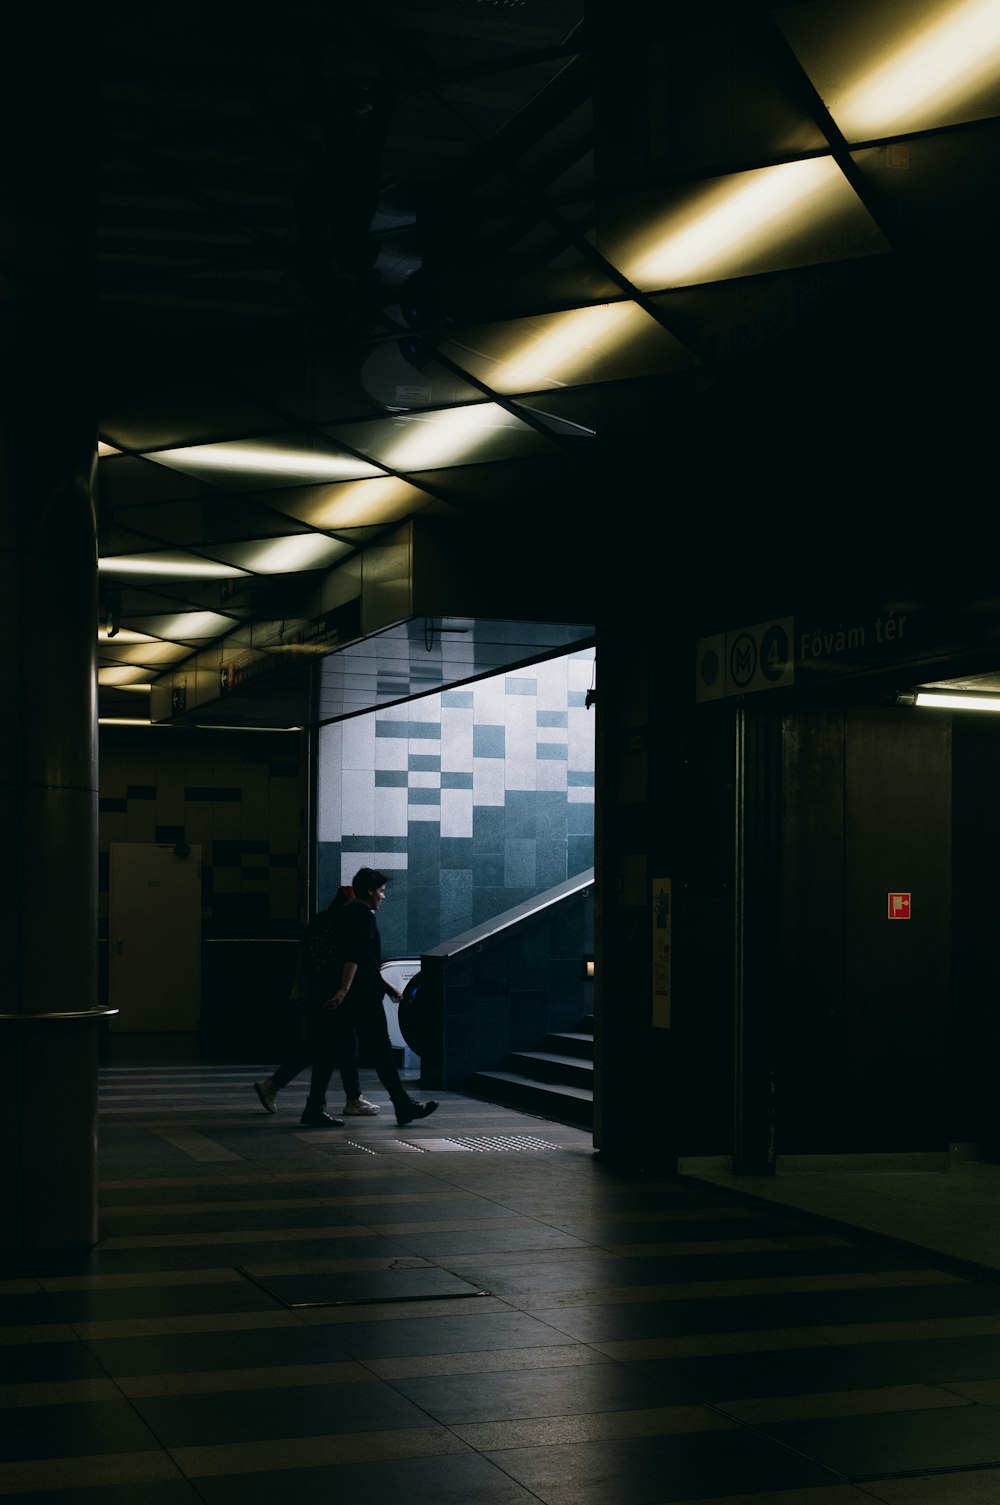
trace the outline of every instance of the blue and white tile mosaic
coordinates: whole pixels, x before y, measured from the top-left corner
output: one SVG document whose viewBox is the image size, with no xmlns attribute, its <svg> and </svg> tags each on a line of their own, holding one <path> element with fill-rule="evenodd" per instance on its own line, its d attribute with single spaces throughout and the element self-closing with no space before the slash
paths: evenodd
<svg viewBox="0 0 1000 1505">
<path fill-rule="evenodd" d="M 318 774 L 319 907 L 326 903 L 336 882 L 348 882 L 360 866 L 373 866 L 391 875 L 387 902 L 379 912 L 385 957 L 411 957 L 593 866 L 594 723 L 585 701 L 594 676 L 594 650 L 587 650 L 334 724 L 320 732 Z"/>
</svg>

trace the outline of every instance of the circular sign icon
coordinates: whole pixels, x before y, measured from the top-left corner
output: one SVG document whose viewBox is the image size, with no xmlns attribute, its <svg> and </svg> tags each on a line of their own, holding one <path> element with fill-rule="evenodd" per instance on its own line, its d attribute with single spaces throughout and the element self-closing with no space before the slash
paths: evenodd
<svg viewBox="0 0 1000 1505">
<path fill-rule="evenodd" d="M 730 650 L 729 671 L 732 682 L 742 688 L 749 684 L 757 670 L 757 649 L 753 637 L 744 631 L 735 638 Z"/>
<path fill-rule="evenodd" d="M 790 654 L 790 645 L 788 635 L 782 626 L 774 624 L 765 631 L 761 640 L 759 655 L 760 669 L 767 680 L 774 683 L 782 679 L 788 669 Z"/>
</svg>

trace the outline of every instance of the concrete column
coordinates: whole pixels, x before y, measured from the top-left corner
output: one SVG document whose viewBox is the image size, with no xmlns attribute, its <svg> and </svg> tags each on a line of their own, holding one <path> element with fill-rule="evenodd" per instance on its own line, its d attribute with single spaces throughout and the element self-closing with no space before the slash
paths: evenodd
<svg viewBox="0 0 1000 1505">
<path fill-rule="evenodd" d="M 96 632 L 98 611 L 95 525 L 91 481 L 95 452 L 95 427 L 84 418 L 62 423 L 54 433 L 42 414 L 28 415 L 20 404 L 9 403 L 0 417 L 0 619 L 4 649 L 0 662 L 0 866 L 6 898 L 0 916 L 0 1080 L 0 1249 L 52 1249 L 96 1243 L 96 1100 L 99 1003 L 97 996 L 97 819 Z"/>
<path fill-rule="evenodd" d="M 97 749 L 95 665 L 98 610 L 94 477 L 97 424 L 95 365 L 95 222 L 98 185 L 91 123 L 96 115 L 86 20 L 53 29 L 41 12 L 14 17 L 9 56 L 19 59 L 0 102 L 0 119 L 8 145 L 0 236 L 3 289 L 0 318 L 0 885 L 0 1252 L 88 1247 L 97 1241 L 96 1183 L 97 1049 L 101 1014 L 97 994 Z"/>
</svg>

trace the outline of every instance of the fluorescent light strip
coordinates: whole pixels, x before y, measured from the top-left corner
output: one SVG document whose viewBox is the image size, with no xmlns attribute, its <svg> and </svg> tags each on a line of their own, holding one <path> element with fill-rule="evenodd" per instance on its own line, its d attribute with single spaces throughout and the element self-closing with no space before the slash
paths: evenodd
<svg viewBox="0 0 1000 1505">
<path fill-rule="evenodd" d="M 834 159 L 821 156 L 743 172 L 708 184 L 687 207 L 669 215 L 666 226 L 649 225 L 617 254 L 625 272 L 641 288 L 664 288 L 731 275 L 734 257 L 749 259 L 762 254 L 772 240 L 822 222 L 823 216 L 844 199 L 845 181 Z"/>
<path fill-rule="evenodd" d="M 927 25 L 890 56 L 831 103 L 831 112 L 851 139 L 923 127 L 940 122 L 939 116 L 962 106 L 963 102 L 996 78 L 1000 49 L 1000 11 L 995 0 L 967 0 L 961 4 L 945 8 L 933 24 Z"/>
<path fill-rule="evenodd" d="M 494 442 L 498 434 L 506 435 L 513 431 L 522 434 L 531 434 L 529 426 L 511 415 L 495 403 L 479 403 L 460 408 L 428 411 L 400 421 L 395 426 L 395 434 L 385 445 L 382 456 L 385 463 L 402 472 L 470 462 L 477 453 Z"/>
<path fill-rule="evenodd" d="M 251 572 L 219 563 L 167 555 L 144 554 L 128 556 L 108 556 L 99 560 L 99 572 L 103 574 L 119 574 L 142 575 L 150 577 L 223 579 L 247 576 Z"/>
<path fill-rule="evenodd" d="M 915 695 L 915 705 L 948 709 L 1000 712 L 1000 696 L 965 695 L 956 693 L 945 693 L 922 691 L 917 691 Z"/>
<path fill-rule="evenodd" d="M 367 476 L 378 476 L 382 473 L 374 464 L 344 453 L 317 452 L 303 448 L 268 446 L 266 442 L 230 441 L 213 445 L 184 447 L 147 453 L 145 458 L 166 467 L 185 470 L 226 472 L 251 478 L 255 476 L 277 476 L 283 479 L 333 482 Z"/>
</svg>

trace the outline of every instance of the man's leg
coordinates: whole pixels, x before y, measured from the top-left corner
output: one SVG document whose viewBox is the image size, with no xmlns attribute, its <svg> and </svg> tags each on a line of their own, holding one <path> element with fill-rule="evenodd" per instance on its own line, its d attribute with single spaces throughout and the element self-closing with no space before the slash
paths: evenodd
<svg viewBox="0 0 1000 1505">
<path fill-rule="evenodd" d="M 326 1112 L 326 1094 L 335 1064 L 337 1040 L 330 1012 L 318 1004 L 310 1004 L 306 1011 L 306 1040 L 312 1063 L 307 1101 L 300 1121 L 307 1126 L 343 1126 L 343 1120 L 333 1117 Z"/>
<path fill-rule="evenodd" d="M 385 1012 L 381 999 L 362 1004 L 356 1016 L 357 1032 L 366 1056 L 374 1067 L 381 1083 L 390 1096 L 398 1123 L 402 1125 L 427 1116 L 439 1106 L 436 1101 L 421 1103 L 412 1098 L 401 1080 L 394 1060 Z"/>
<path fill-rule="evenodd" d="M 332 1029 L 335 1040 L 335 1054 L 347 1102 L 356 1100 L 360 1097 L 359 1048 L 354 1016 L 349 1006 L 346 1002 L 332 1014 Z"/>
<path fill-rule="evenodd" d="M 276 1109 L 276 1095 L 309 1065 L 311 1058 L 304 1042 L 302 1011 L 296 1006 L 294 1028 L 290 1031 L 281 1062 L 269 1076 L 253 1083 L 259 1099 L 268 1112 L 274 1113 Z"/>
</svg>

